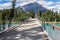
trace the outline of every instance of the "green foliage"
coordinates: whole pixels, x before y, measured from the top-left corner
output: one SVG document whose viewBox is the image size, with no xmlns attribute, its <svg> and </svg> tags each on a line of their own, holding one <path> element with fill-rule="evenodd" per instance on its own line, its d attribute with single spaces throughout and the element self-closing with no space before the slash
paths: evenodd
<svg viewBox="0 0 60 40">
<path fill-rule="evenodd" d="M 39 17 L 40 15 L 40 18 L 44 18 L 44 20 L 49 21 L 55 21 L 56 18 L 58 22 L 59 20 L 60 22 L 60 13 L 59 15 L 57 11 L 55 12 L 54 13 L 52 9 L 52 11 L 48 10 L 45 12 L 40 12 L 40 11 L 37 13 Z"/>
<path fill-rule="evenodd" d="M 28 14 L 22 10 L 19 10 L 23 12 L 18 12 L 18 14 L 16 10 L 14 13 L 14 17 L 12 19 L 11 23 L 20 23 L 18 22 L 23 21 L 27 19 L 28 18 Z M 5 10 L 0 10 L 0 28 L 1 26 L 2 25 L 4 20 L 5 20 L 5 24 L 9 24 L 9 22 L 10 12 L 12 15 L 11 10 L 12 9 L 3 9 Z M 5 29 L 5 28 L 4 27 L 4 29 Z"/>
<path fill-rule="evenodd" d="M 34 18 L 35 16 L 35 15 L 34 11 L 30 11 L 29 14 L 30 17 Z"/>
</svg>

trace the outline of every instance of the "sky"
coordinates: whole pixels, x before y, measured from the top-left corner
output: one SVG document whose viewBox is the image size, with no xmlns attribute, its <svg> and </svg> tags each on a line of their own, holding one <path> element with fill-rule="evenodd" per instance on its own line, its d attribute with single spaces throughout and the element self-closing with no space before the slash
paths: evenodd
<svg viewBox="0 0 60 40">
<path fill-rule="evenodd" d="M 36 2 L 43 6 L 44 7 L 48 9 L 53 9 L 55 11 L 60 11 L 60 0 L 17 0 L 16 3 L 16 7 L 25 5 L 29 3 Z M 13 0 L 0 0 L 0 9 L 6 9 L 7 7 L 7 9 L 11 8 L 11 1 Z"/>
</svg>

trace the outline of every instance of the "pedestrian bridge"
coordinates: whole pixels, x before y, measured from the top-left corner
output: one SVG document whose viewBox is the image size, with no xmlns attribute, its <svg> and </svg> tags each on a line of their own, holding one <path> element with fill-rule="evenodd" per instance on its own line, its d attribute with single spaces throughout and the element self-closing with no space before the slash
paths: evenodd
<svg viewBox="0 0 60 40">
<path fill-rule="evenodd" d="M 39 19 L 33 18 L 35 19 L 30 18 L 29 20 L 23 23 L 18 24 L 16 27 L 13 27 L 8 30 L 4 30 L 6 31 L 2 33 L 0 35 L 0 40 L 48 40 L 48 39 L 43 30 L 41 26 L 42 24 L 37 20 Z"/>
</svg>

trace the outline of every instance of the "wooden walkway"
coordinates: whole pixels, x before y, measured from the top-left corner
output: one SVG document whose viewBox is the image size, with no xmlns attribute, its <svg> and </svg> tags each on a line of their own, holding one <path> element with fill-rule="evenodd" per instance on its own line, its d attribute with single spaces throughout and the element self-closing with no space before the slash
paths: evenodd
<svg viewBox="0 0 60 40">
<path fill-rule="evenodd" d="M 0 40 L 45 40 L 43 36 L 43 35 L 46 37 L 48 36 L 44 35 L 45 33 L 43 31 L 41 27 L 41 25 L 37 19 L 36 18 L 34 19 L 29 19 L 29 21 L 25 22 L 20 25 L 16 27 L 11 30 L 5 32 L 1 34 L 0 35 Z"/>
</svg>

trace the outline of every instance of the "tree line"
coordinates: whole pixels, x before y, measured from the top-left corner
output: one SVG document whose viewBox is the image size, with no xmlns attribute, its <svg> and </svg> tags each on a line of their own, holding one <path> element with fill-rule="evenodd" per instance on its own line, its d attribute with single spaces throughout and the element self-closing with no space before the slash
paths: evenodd
<svg viewBox="0 0 60 40">
<path fill-rule="evenodd" d="M 12 3 L 12 8 L 10 9 L 6 9 L 0 10 L 0 31 L 2 27 L 4 31 L 6 27 L 5 25 L 8 24 L 8 28 L 10 28 L 13 23 L 20 23 L 20 22 L 25 20 L 29 18 L 30 17 L 34 18 L 34 14 L 35 13 L 31 12 L 28 13 L 23 10 L 24 9 L 16 10 L 15 6 L 16 0 L 13 0 Z"/>
<path fill-rule="evenodd" d="M 47 10 L 44 12 L 38 11 L 37 15 L 41 18 L 42 18 L 47 21 L 56 21 L 54 20 L 59 21 L 60 21 L 60 12 L 59 14 L 57 10 L 55 13 L 52 9 L 52 12 L 51 10 Z"/>
</svg>

